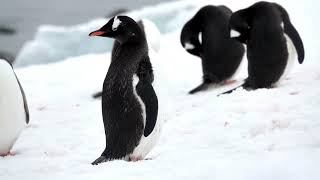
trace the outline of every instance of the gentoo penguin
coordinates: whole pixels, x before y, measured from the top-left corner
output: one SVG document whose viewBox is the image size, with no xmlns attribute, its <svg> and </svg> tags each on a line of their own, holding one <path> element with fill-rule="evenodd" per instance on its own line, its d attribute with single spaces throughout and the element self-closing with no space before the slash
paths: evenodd
<svg viewBox="0 0 320 180">
<path fill-rule="evenodd" d="M 153 79 L 152 67 L 149 59 L 147 42 L 143 32 L 137 23 L 129 17 L 125 16 L 116 16 L 109 20 L 108 23 L 98 30 L 91 32 L 89 36 L 99 36 L 113 38 L 119 43 L 117 48 L 114 53 L 106 76 L 103 84 L 102 99 L 102 111 L 106 140 L 106 147 L 101 156 L 92 163 L 94 165 L 111 160 L 118 159 L 122 159 L 134 161 L 141 160 L 149 153 L 156 143 L 158 139 L 160 131 L 159 123 L 157 123 L 158 109 L 158 99 L 152 85 Z"/>
<path fill-rule="evenodd" d="M 0 156 L 5 156 L 10 154 L 10 151 L 15 142 L 24 128 L 29 122 L 29 113 L 26 98 L 23 89 L 11 66 L 7 61 L 0 59 L 0 82 L 1 86 L 0 91 L 0 148 Z"/>
<path fill-rule="evenodd" d="M 180 40 L 182 45 L 189 53 L 199 57 L 202 59 L 203 80 L 202 84 L 190 91 L 189 94 L 193 94 L 206 89 L 211 85 L 223 84 L 233 76 L 239 67 L 244 54 L 244 46 L 235 40 L 230 38 L 229 34 L 228 23 L 232 12 L 227 6 L 215 6 L 209 5 L 200 9 L 184 26 L 181 33 Z M 201 42 L 200 44 L 199 37 L 200 32 L 201 34 Z"/>
<path fill-rule="evenodd" d="M 155 24 L 151 21 L 147 19 L 142 19 L 137 22 L 139 26 L 143 32 L 145 37 L 147 41 L 147 44 L 151 46 L 149 47 L 156 52 L 159 52 L 160 48 L 160 33 Z M 111 61 L 113 60 L 114 54 L 118 48 L 120 44 L 119 42 L 115 40 L 113 46 L 111 54 Z M 95 98 L 99 98 L 102 96 L 102 92 L 100 91 L 101 92 L 94 93 L 92 97 Z M 146 62 L 145 62 L 143 61 L 138 65 L 144 66 Z M 153 74 L 149 75 L 152 76 L 153 76 Z M 147 62 L 147 63 L 151 63 L 149 62 Z"/>
<path fill-rule="evenodd" d="M 273 87 L 282 79 L 283 79 L 288 72 L 290 66 L 296 58 L 296 51 L 298 55 L 298 60 L 301 65 L 304 59 L 304 47 L 301 39 L 297 31 L 291 23 L 287 11 L 281 6 L 275 3 L 265 2 L 258 2 L 248 8 L 237 11 L 232 16 L 230 20 L 230 36 L 247 45 L 248 75 L 242 87 L 247 90 L 254 90 L 260 88 L 269 88 Z M 224 93 L 223 94 L 232 93 L 236 88 Z"/>
</svg>

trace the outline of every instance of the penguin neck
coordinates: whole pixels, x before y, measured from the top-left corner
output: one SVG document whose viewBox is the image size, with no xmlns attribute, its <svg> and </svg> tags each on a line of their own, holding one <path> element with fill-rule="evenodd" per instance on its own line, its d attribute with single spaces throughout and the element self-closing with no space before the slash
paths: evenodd
<svg viewBox="0 0 320 180">
<path fill-rule="evenodd" d="M 112 59 L 113 59 L 109 67 L 109 68 L 105 81 L 105 86 L 106 84 L 108 88 L 113 88 L 113 86 L 119 86 L 117 87 L 127 88 L 127 86 L 131 86 L 132 78 L 133 76 L 137 71 L 138 66 L 140 62 L 143 57 L 147 56 L 147 50 L 146 43 L 140 42 L 138 43 L 123 43 L 119 45 L 119 46 L 113 55 Z"/>
</svg>

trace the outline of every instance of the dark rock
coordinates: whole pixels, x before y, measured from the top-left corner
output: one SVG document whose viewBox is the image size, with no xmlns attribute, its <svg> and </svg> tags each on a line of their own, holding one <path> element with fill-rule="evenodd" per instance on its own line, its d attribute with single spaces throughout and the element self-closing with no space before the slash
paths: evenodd
<svg viewBox="0 0 320 180">
<path fill-rule="evenodd" d="M 7 35 L 12 35 L 16 33 L 16 30 L 12 28 L 3 26 L 0 26 L 0 34 Z"/>
</svg>

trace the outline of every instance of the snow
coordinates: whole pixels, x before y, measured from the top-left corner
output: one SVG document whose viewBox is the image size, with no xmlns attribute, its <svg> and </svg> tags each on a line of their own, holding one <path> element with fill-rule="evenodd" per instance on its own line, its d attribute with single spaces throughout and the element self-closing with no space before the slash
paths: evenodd
<svg viewBox="0 0 320 180">
<path fill-rule="evenodd" d="M 231 94 L 218 97 L 216 95 L 241 83 L 246 76 L 246 64 L 245 62 L 235 78 L 238 83 L 193 95 L 187 95 L 187 92 L 201 82 L 201 64 L 198 58 L 187 53 L 180 44 L 179 38 L 183 20 L 190 18 L 197 8 L 207 3 L 207 1 L 201 2 L 181 1 L 141 10 L 141 14 L 153 11 L 161 14 L 164 21 L 167 14 L 172 20 L 166 25 L 173 28 L 169 31 L 165 31 L 165 26 L 159 28 L 162 33 L 161 46 L 157 61 L 152 60 L 155 71 L 161 75 L 155 75 L 161 95 L 168 93 L 166 106 L 170 110 L 165 114 L 160 114 L 165 121 L 159 142 L 147 156 L 150 160 L 136 162 L 114 161 L 95 166 L 90 164 L 104 149 L 104 132 L 102 120 L 100 100 L 93 100 L 90 95 L 100 89 L 109 64 L 110 52 L 105 52 L 108 41 L 92 42 L 103 38 L 87 39 L 87 34 L 98 27 L 95 22 L 61 30 L 64 34 L 69 31 L 65 44 L 73 44 L 84 50 L 79 54 L 69 54 L 58 48 L 60 42 L 49 48 L 55 56 L 60 56 L 63 61 L 46 65 L 33 65 L 15 70 L 25 90 L 28 99 L 31 118 L 30 123 L 20 136 L 12 151 L 16 156 L 0 158 L 0 180 L 35 179 L 119 179 L 123 180 L 130 179 L 190 179 L 257 180 L 281 180 L 285 179 L 300 180 L 317 180 L 320 176 L 318 165 L 320 160 L 320 123 L 319 119 L 320 93 L 320 66 L 318 48 L 318 40 L 315 36 L 320 29 L 316 23 L 317 2 L 307 1 L 279 1 L 288 11 L 294 24 L 304 41 L 306 56 L 305 62 L 299 66 L 296 60 L 291 73 L 275 89 L 263 89 L 247 92 L 240 88 Z M 250 0 L 238 2 L 229 1 L 210 1 L 211 4 L 226 4 L 234 10 L 246 7 L 255 2 Z M 49 35 L 45 39 L 50 37 L 53 45 L 56 39 Z M 86 36 L 78 40 L 79 32 Z M 183 12 L 177 13 L 179 5 Z M 96 20 L 102 23 L 106 20 Z M 38 56 L 33 56 L 35 62 Z M 307 8 L 309 15 L 305 14 Z"/>
</svg>

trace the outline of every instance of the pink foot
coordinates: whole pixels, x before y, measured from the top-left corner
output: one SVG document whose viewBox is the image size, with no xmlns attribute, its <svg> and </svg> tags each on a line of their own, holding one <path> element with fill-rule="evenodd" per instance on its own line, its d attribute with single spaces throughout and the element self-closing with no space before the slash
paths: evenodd
<svg viewBox="0 0 320 180">
<path fill-rule="evenodd" d="M 225 83 L 225 85 L 229 85 L 234 83 L 238 81 L 235 80 L 226 80 Z"/>
<path fill-rule="evenodd" d="M 130 157 L 129 160 L 133 162 L 136 162 L 142 160 L 144 159 L 140 156 L 136 157 Z"/>
<path fill-rule="evenodd" d="M 7 153 L 0 153 L 1 158 L 2 157 L 9 156 L 14 156 L 16 154 L 14 153 L 9 152 Z"/>
</svg>

